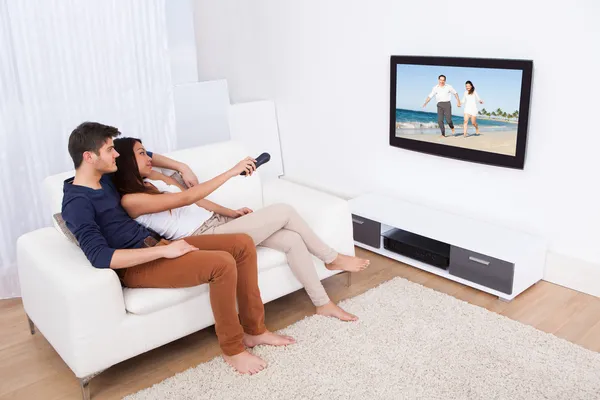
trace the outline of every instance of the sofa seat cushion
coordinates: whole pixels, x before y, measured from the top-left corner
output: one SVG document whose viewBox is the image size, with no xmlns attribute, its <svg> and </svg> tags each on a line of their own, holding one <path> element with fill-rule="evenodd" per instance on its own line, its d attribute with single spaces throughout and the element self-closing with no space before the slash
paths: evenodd
<svg viewBox="0 0 600 400">
<path fill-rule="evenodd" d="M 147 288 L 124 288 L 123 293 L 125 305 L 127 312 L 140 315 L 147 314 L 182 303 L 188 300 L 208 292 L 209 288 L 208 284 L 201 285 L 192 287 L 171 289 Z M 266 248 L 259 246 L 257 249 L 259 274 L 272 268 L 287 264 L 286 255 L 282 252 Z"/>
</svg>

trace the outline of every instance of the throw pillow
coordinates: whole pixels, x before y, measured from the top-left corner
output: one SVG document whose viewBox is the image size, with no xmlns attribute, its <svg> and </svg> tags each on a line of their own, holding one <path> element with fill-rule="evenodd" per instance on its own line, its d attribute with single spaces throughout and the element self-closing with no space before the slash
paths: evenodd
<svg viewBox="0 0 600 400">
<path fill-rule="evenodd" d="M 163 168 L 153 167 L 153 171 L 154 170 L 163 174 L 177 181 L 178 183 L 187 188 L 188 187 L 185 183 L 183 179 L 181 174 L 177 171 L 169 169 Z"/>
<path fill-rule="evenodd" d="M 79 244 L 77 240 L 73 234 L 68 228 L 66 225 L 66 223 L 62 217 L 62 213 L 57 213 L 53 215 L 54 221 L 55 219 L 56 226 L 61 233 L 70 241 L 78 246 L 79 246 Z"/>
<path fill-rule="evenodd" d="M 187 186 L 183 179 L 182 175 L 178 172 L 176 170 L 171 176 L 171 177 L 184 187 L 188 188 L 187 187 Z"/>
</svg>

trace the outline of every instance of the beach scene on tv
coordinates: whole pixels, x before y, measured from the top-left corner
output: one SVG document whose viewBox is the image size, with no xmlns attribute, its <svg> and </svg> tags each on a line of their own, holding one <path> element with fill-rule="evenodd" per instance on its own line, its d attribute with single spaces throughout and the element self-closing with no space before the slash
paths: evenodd
<svg viewBox="0 0 600 400">
<path fill-rule="evenodd" d="M 403 65 L 397 65 L 396 86 L 396 137 L 437 143 L 514 156 L 516 152 L 517 133 L 522 79 L 522 71 L 518 70 L 420 65 Z"/>
</svg>

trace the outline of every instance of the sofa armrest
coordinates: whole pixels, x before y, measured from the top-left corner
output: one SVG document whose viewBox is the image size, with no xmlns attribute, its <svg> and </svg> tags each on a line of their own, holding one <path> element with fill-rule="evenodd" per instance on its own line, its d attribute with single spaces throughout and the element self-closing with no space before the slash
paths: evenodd
<svg viewBox="0 0 600 400">
<path fill-rule="evenodd" d="M 283 203 L 291 205 L 323 239 L 327 239 L 328 244 L 345 254 L 355 255 L 351 210 L 347 201 L 333 195 L 302 185 L 281 179 L 275 179 L 263 183 L 263 205 L 267 206 L 272 204 Z"/>
<path fill-rule="evenodd" d="M 17 240 L 17 257 L 19 277 L 24 308 L 31 319 L 42 333 L 67 362 L 74 345 L 91 337 L 112 330 L 126 315 L 121 284 L 114 270 L 108 269 L 97 269 L 91 266 L 81 249 L 69 241 L 54 228 L 43 228 L 23 235 Z"/>
</svg>

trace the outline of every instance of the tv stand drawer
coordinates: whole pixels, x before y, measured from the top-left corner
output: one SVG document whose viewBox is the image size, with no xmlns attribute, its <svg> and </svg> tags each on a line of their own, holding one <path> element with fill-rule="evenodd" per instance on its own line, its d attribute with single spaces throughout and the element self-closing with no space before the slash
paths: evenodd
<svg viewBox="0 0 600 400">
<path fill-rule="evenodd" d="M 358 242 L 362 243 L 375 248 L 380 248 L 381 244 L 381 223 L 373 220 L 362 217 L 358 215 L 352 214 L 354 240 Z"/>
<path fill-rule="evenodd" d="M 455 246 L 451 246 L 450 253 L 450 261 L 448 270 L 450 274 L 507 294 L 512 294 L 514 273 L 514 265 L 513 263 L 498 259 Z"/>
</svg>

